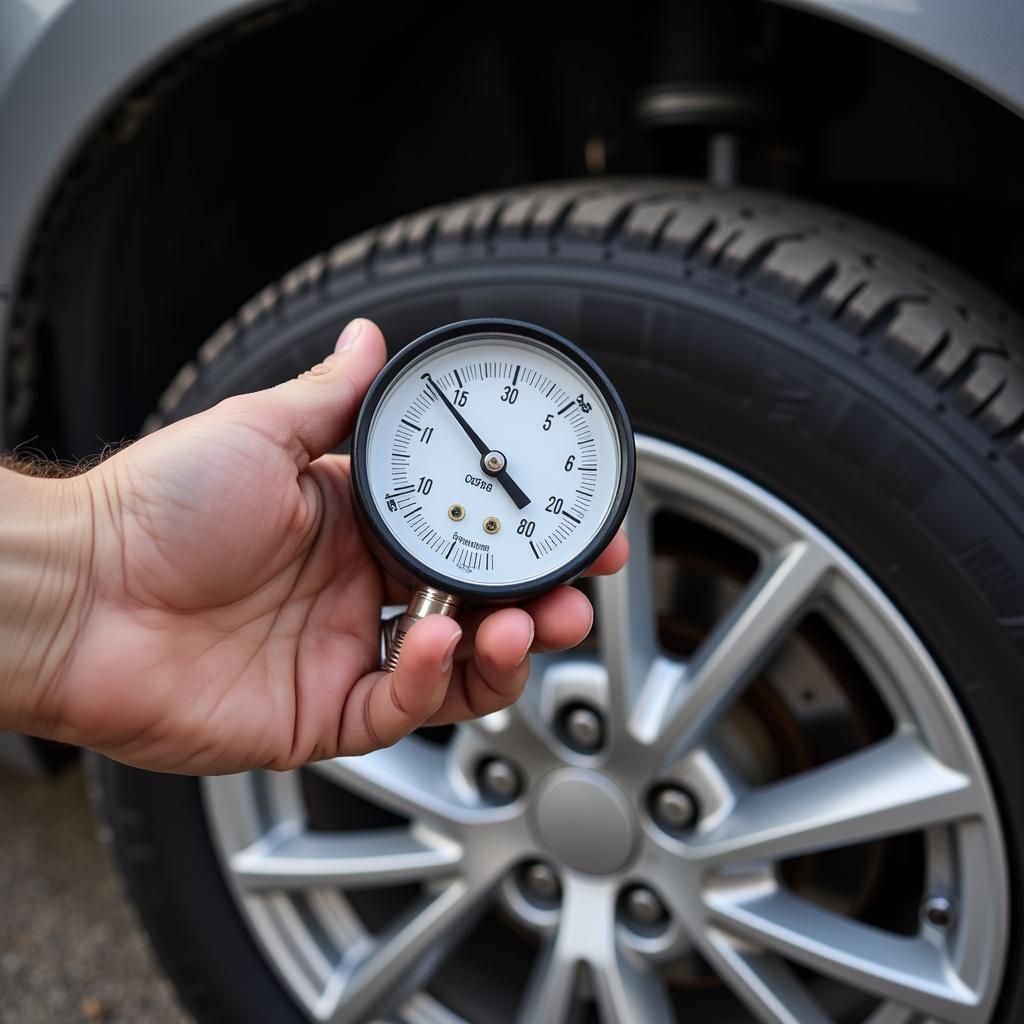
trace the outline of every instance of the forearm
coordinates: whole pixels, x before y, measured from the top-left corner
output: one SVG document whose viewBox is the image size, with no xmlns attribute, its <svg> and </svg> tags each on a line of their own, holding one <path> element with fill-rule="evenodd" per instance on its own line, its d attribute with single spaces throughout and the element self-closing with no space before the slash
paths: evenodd
<svg viewBox="0 0 1024 1024">
<path fill-rule="evenodd" d="M 91 598 L 93 529 L 89 487 L 83 478 L 46 479 L 21 473 L 0 464 L 0 728 L 46 735 L 54 730 L 54 696 L 62 671 L 89 608 Z"/>
</svg>

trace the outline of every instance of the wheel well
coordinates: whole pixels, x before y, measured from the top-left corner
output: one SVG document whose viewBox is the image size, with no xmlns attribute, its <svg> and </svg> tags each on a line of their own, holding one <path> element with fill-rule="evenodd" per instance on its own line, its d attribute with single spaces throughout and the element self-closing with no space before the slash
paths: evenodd
<svg viewBox="0 0 1024 1024">
<path fill-rule="evenodd" d="M 256 22 L 193 59 L 162 70 L 117 109 L 85 149 L 43 222 L 19 287 L 11 338 L 12 377 L 17 393 L 7 411 L 10 437 L 63 456 L 82 456 L 135 431 L 174 372 L 217 326 L 260 287 L 309 255 L 359 230 L 409 211 L 477 191 L 591 172 L 704 176 L 711 139 L 733 140 L 741 182 L 785 190 L 845 208 L 922 242 L 1008 296 L 1017 293 L 1024 275 L 1018 184 L 1024 170 L 1024 126 L 1016 116 L 942 71 L 886 44 L 794 10 L 747 0 L 724 21 L 711 1 L 682 7 L 668 0 L 660 5 L 615 8 L 585 17 L 556 5 L 518 10 L 514 24 L 456 7 L 415 8 L 391 21 L 382 9 L 321 4 L 291 6 L 286 16 Z M 673 119 L 648 117 L 641 99 L 653 90 L 738 98 L 728 114 L 713 106 Z"/>
</svg>

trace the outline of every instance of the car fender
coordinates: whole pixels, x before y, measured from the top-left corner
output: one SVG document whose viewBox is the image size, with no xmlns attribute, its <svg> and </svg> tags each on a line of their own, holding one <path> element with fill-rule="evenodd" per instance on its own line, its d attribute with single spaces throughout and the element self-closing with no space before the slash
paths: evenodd
<svg viewBox="0 0 1024 1024">
<path fill-rule="evenodd" d="M 1024 17 L 1024 9 L 1016 0 L 892 0 L 773 0 L 817 16 L 838 21 L 922 58 L 975 87 L 1018 114 L 1024 114 Z"/>
</svg>

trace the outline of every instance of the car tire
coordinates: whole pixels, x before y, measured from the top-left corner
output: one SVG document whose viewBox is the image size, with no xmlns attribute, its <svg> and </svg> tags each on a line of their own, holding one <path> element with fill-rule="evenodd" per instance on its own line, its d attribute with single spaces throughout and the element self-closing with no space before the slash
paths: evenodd
<svg viewBox="0 0 1024 1024">
<path fill-rule="evenodd" d="M 1018 319 L 981 286 L 910 243 L 830 209 L 768 193 L 659 180 L 612 179 L 523 187 L 434 208 L 374 230 L 315 257 L 260 293 L 210 339 L 170 386 L 148 428 L 192 414 L 230 395 L 271 385 L 305 370 L 328 352 L 341 326 L 354 315 L 375 318 L 394 348 L 443 323 L 481 315 L 538 321 L 583 346 L 614 379 L 639 433 L 719 465 L 792 509 L 843 551 L 905 621 L 949 687 L 998 812 L 998 845 L 1014 879 L 1024 867 L 1024 818 L 1021 680 L 1024 649 L 1024 339 Z M 140 915 L 189 1010 L 203 1023 L 308 1020 L 286 978 L 271 966 L 228 882 L 200 782 L 102 762 L 98 770 L 114 851 Z M 1024 985 L 1020 972 L 1000 966 L 1019 955 L 1020 885 L 1000 892 L 1009 924 L 983 1007 L 963 1020 L 1024 1020 Z"/>
</svg>

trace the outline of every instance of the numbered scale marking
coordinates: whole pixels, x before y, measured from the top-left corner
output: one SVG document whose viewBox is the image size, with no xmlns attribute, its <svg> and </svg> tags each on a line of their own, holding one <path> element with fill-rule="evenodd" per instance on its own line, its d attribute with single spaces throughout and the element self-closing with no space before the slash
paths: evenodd
<svg viewBox="0 0 1024 1024">
<path fill-rule="evenodd" d="M 505 599 L 525 597 L 579 574 L 610 540 L 625 513 L 633 483 L 633 438 L 621 401 L 600 369 L 581 351 L 551 331 L 514 321 L 470 321 L 433 331 L 398 353 L 374 384 L 358 420 L 353 450 L 354 483 L 358 504 L 389 566 L 410 585 L 426 584 L 463 597 Z"/>
</svg>

